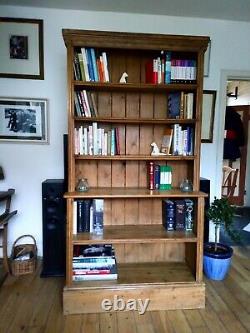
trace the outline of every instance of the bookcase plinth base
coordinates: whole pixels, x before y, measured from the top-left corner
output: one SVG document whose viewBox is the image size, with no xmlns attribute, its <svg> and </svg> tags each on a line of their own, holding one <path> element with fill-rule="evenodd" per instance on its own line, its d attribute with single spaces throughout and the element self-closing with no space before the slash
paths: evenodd
<svg viewBox="0 0 250 333">
<path fill-rule="evenodd" d="M 147 298 L 149 301 L 147 311 L 183 309 L 190 309 L 205 308 L 205 283 L 183 283 L 181 284 L 174 284 L 162 285 L 162 284 L 150 286 L 137 285 L 112 288 L 75 288 L 71 288 L 65 287 L 63 294 L 63 309 L 65 315 L 72 314 L 95 313 L 121 311 L 120 308 L 124 305 L 125 309 L 123 310 L 129 310 L 129 307 L 126 309 L 127 304 L 132 304 L 132 309 L 134 304 L 138 305 L 138 300 L 140 299 L 144 305 Z M 108 310 L 103 307 L 103 300 L 108 300 L 106 304 L 109 304 Z M 119 309 L 115 308 L 115 303 L 118 305 Z"/>
</svg>

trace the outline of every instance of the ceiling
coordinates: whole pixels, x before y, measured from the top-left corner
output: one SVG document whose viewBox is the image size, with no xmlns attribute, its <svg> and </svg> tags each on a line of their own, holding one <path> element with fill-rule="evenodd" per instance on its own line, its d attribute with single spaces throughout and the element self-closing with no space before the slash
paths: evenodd
<svg viewBox="0 0 250 333">
<path fill-rule="evenodd" d="M 11 5 L 35 7 L 40 7 L 64 9 L 89 10 L 94 11 L 101 11 L 124 12 L 131 13 L 152 14 L 174 16 L 209 18 L 226 20 L 245 21 L 250 22 L 250 0 L 34 0 L 0 0 L 0 5 Z"/>
</svg>

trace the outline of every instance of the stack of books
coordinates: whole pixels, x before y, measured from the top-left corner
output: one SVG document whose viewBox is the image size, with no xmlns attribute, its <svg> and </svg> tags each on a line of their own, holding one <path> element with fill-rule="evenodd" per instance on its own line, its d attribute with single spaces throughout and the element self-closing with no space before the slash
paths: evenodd
<svg viewBox="0 0 250 333">
<path fill-rule="evenodd" d="M 169 231 L 175 230 L 179 230 L 192 231 L 193 229 L 193 221 L 194 217 L 193 214 L 194 208 L 194 204 L 193 200 L 186 198 L 188 199 L 164 200 L 162 202 L 162 222 L 164 227 Z"/>
<path fill-rule="evenodd" d="M 151 190 L 168 190 L 172 189 L 172 167 L 167 165 L 159 165 L 152 161 L 148 163 L 148 188 Z"/>
<path fill-rule="evenodd" d="M 114 250 L 111 244 L 102 244 L 100 245 L 80 245 L 74 246 L 74 250 L 72 266 L 72 280 L 75 281 L 106 280 L 112 280 L 117 279 L 117 267 Z"/>
</svg>

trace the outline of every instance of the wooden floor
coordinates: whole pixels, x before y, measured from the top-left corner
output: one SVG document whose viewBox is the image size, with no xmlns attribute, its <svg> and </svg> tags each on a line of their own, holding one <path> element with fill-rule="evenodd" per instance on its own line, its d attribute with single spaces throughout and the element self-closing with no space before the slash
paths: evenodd
<svg viewBox="0 0 250 333">
<path fill-rule="evenodd" d="M 167 332 L 184 333 L 193 332 L 200 333 L 204 332 L 233 333 L 250 332 L 250 259 L 235 254 L 229 276 L 222 282 L 218 282 L 205 280 L 206 284 L 206 308 L 201 310 L 185 310 L 146 312 L 143 316 L 135 312 L 123 312 L 86 315 L 79 315 L 63 316 L 62 311 L 62 298 L 63 278 L 39 278 L 40 266 L 35 274 L 19 277 L 8 277 L 0 289 L 0 333 L 48 333 L 77 333 L 81 332 L 88 333 L 160 333 Z"/>
</svg>

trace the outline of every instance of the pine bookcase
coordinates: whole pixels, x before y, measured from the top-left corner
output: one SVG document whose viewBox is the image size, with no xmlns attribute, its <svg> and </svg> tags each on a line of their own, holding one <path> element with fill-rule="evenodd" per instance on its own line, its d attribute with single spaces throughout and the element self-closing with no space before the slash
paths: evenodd
<svg viewBox="0 0 250 333">
<path fill-rule="evenodd" d="M 199 184 L 201 128 L 201 112 L 203 88 L 203 70 L 204 54 L 210 37 L 195 36 L 130 33 L 63 29 L 63 36 L 67 51 L 68 93 L 68 192 L 64 194 L 67 201 L 67 237 L 66 282 L 63 293 L 63 305 L 65 314 L 104 312 L 101 306 L 102 299 L 113 299 L 115 294 L 125 299 L 150 299 L 148 310 L 155 310 L 201 308 L 205 306 L 205 288 L 202 271 L 204 207 L 205 194 L 199 191 Z M 81 244 L 105 244 L 113 244 L 118 265 L 118 279 L 113 281 L 94 281 L 72 282 L 72 266 L 73 246 Z M 168 50 L 181 57 L 192 57 L 196 62 L 196 81 L 191 83 L 182 82 L 154 84 L 145 82 L 145 65 L 148 60 L 159 56 L 161 50 Z M 105 128 L 119 127 L 120 137 L 120 155 L 109 156 L 75 155 L 74 144 L 74 130 L 80 126 L 86 126 L 92 122 L 96 122 Z M 104 198 L 104 235 L 96 237 L 89 233 L 79 233 L 74 236 L 72 231 L 73 217 L 73 201 L 86 198 Z M 194 154 L 190 156 L 151 156 L 151 142 L 155 142 L 160 146 L 165 127 L 177 124 L 192 126 L 194 133 Z M 110 82 L 86 82 L 75 79 L 73 65 L 75 52 L 84 47 L 107 53 Z M 194 200 L 195 215 L 193 232 L 178 231 L 168 232 L 162 227 L 162 199 L 190 198 Z M 169 93 L 177 91 L 192 92 L 194 96 L 194 119 L 167 119 L 167 97 Z M 173 170 L 173 189 L 167 191 L 149 190 L 147 186 L 147 164 L 151 160 L 163 165 L 170 165 Z M 77 117 L 74 110 L 74 92 L 83 89 L 94 94 L 97 102 L 98 117 Z M 79 178 L 87 178 L 90 186 L 89 192 L 75 192 L 76 185 Z M 193 192 L 184 193 L 179 190 L 180 183 L 185 177 L 193 182 Z M 127 83 L 118 83 L 123 71 L 128 74 Z"/>
</svg>

